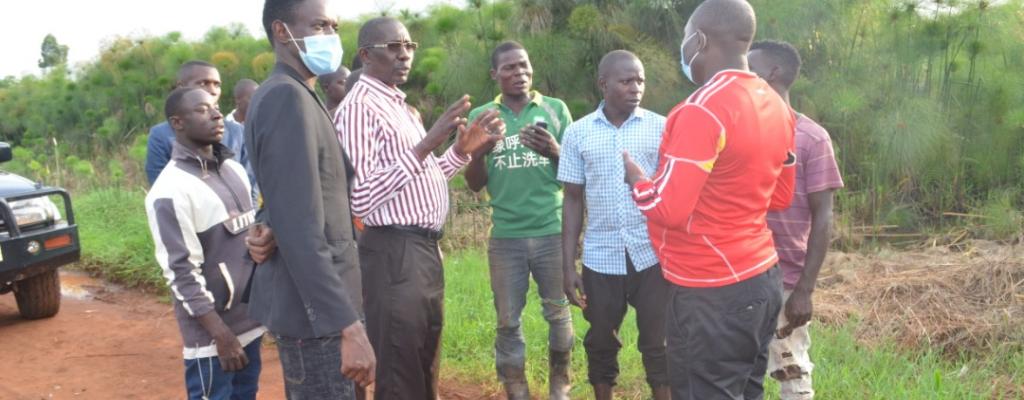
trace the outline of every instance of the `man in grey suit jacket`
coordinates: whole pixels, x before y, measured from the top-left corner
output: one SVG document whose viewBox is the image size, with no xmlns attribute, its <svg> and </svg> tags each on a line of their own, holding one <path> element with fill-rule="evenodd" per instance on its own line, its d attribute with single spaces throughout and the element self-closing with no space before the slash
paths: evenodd
<svg viewBox="0 0 1024 400">
<path fill-rule="evenodd" d="M 273 230 L 278 249 L 256 268 L 250 296 L 250 315 L 265 326 L 276 338 L 289 399 L 354 399 L 353 381 L 364 386 L 373 382 L 376 362 L 361 319 L 361 281 L 348 197 L 348 182 L 352 169 L 338 142 L 330 116 L 312 88 L 316 77 L 341 59 L 341 47 L 335 32 L 336 21 L 327 14 L 326 0 L 265 0 L 263 21 L 277 61 L 273 72 L 252 97 L 245 125 L 245 136 L 257 182 L 262 190 L 263 208 L 258 218 Z"/>
</svg>

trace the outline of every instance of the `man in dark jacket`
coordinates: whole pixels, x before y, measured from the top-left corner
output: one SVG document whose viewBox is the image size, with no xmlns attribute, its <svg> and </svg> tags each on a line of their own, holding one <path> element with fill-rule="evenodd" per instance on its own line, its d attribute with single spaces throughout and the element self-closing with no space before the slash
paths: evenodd
<svg viewBox="0 0 1024 400">
<path fill-rule="evenodd" d="M 273 230 L 278 248 L 255 272 L 250 301 L 250 316 L 264 324 L 276 338 L 289 399 L 351 399 L 354 395 L 352 380 L 364 386 L 373 381 L 376 362 L 361 320 L 361 281 L 348 197 L 348 190 L 351 167 L 339 144 L 328 112 L 313 90 L 316 76 L 335 71 L 342 60 L 340 40 L 335 32 L 336 22 L 327 13 L 326 0 L 266 0 L 263 12 L 263 23 L 277 60 L 274 70 L 253 96 L 246 119 L 245 136 L 257 182 L 262 191 L 263 207 L 258 218 Z"/>
</svg>

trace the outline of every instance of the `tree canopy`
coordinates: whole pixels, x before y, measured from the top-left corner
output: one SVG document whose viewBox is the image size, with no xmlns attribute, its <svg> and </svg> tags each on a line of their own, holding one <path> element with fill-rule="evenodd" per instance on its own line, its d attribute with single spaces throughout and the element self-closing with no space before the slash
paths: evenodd
<svg viewBox="0 0 1024 400">
<path fill-rule="evenodd" d="M 1016 67 L 1024 64 L 1024 9 L 1020 0 L 996 6 L 987 1 L 956 1 L 957 8 L 924 8 L 921 1 L 864 0 L 752 0 L 758 19 L 758 39 L 789 40 L 801 53 L 805 64 L 792 92 L 793 107 L 821 123 L 831 133 L 847 184 L 839 200 L 839 211 L 853 220 L 913 226 L 942 219 L 945 212 L 964 212 L 994 201 L 1020 206 L 1024 188 L 1024 83 Z M 698 0 L 470 0 L 465 7 L 438 5 L 423 13 L 401 11 L 393 15 L 405 22 L 414 40 L 421 43 L 406 90 L 410 103 L 419 107 L 428 125 L 450 101 L 468 92 L 476 105 L 494 98 L 498 89 L 489 76 L 489 53 L 501 40 L 516 39 L 526 46 L 535 69 L 535 89 L 565 100 L 576 118 L 592 111 L 601 99 L 595 83 L 597 63 L 606 51 L 625 48 L 637 54 L 645 65 L 648 84 L 643 106 L 664 114 L 695 89 L 679 72 L 679 48 L 686 19 Z M 159 111 L 180 63 L 192 59 L 206 59 L 219 67 L 227 94 L 241 78 L 264 79 L 269 72 L 274 58 L 260 31 L 254 36 L 240 25 L 212 28 L 201 41 L 186 41 L 176 32 L 157 37 L 121 37 L 109 42 L 95 61 L 71 68 L 64 63 L 67 49 L 49 36 L 43 45 L 44 75 L 0 80 L 0 139 L 15 143 L 24 156 L 10 168 L 37 166 L 33 173 L 44 174 L 69 154 L 90 161 L 109 154 L 130 154 L 138 159 L 148 128 L 162 119 Z M 346 65 L 352 64 L 359 21 L 342 21 L 339 33 L 345 48 Z M 231 96 L 221 96 L 224 110 L 233 108 Z M 113 167 L 96 165 L 101 173 Z"/>
</svg>

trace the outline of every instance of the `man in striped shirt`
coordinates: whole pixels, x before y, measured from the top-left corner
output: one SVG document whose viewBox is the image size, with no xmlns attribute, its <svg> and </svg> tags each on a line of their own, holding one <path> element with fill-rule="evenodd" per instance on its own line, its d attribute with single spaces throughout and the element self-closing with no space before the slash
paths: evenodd
<svg viewBox="0 0 1024 400">
<path fill-rule="evenodd" d="M 627 161 L 626 180 L 633 188 L 634 201 L 647 218 L 649 231 L 666 279 L 672 283 L 666 327 L 670 384 L 673 399 L 753 399 L 762 397 L 768 347 L 774 333 L 782 296 L 778 259 L 766 221 L 767 209 L 785 209 L 792 199 L 795 157 L 793 147 L 794 115 L 783 99 L 763 80 L 747 70 L 747 53 L 756 30 L 754 11 L 745 0 L 707 0 L 698 7 L 688 21 L 681 48 L 683 72 L 701 88 L 670 112 L 660 150 L 660 167 L 652 180 L 637 165 Z"/>
<path fill-rule="evenodd" d="M 780 382 L 780 397 L 784 400 L 808 400 L 814 397 L 811 375 L 814 366 L 809 357 L 810 338 L 808 326 L 812 313 L 811 297 L 829 245 L 834 191 L 844 186 L 836 161 L 828 131 L 801 113 L 797 119 L 795 141 L 797 155 L 796 180 L 792 205 L 787 210 L 769 212 L 767 218 L 779 256 L 784 288 L 784 307 L 779 315 L 778 332 L 769 349 L 768 373 Z M 772 41 L 754 42 L 748 57 L 751 69 L 764 79 L 789 103 L 789 89 L 799 74 L 801 59 L 796 49 L 788 43 Z"/>
<path fill-rule="evenodd" d="M 429 132 L 405 101 L 405 94 L 397 87 L 407 81 L 416 47 L 403 23 L 391 18 L 374 18 L 359 30 L 358 46 L 364 72 L 339 107 L 337 122 L 339 138 L 355 169 L 351 197 L 352 211 L 367 226 L 358 242 L 362 270 L 367 329 L 378 360 L 374 399 L 434 399 L 437 395 L 437 381 L 443 313 L 444 278 L 438 244 L 449 207 L 447 181 L 472 159 L 470 154 L 503 138 L 504 126 L 496 111 L 484 112 L 470 124 L 462 116 L 470 107 L 468 95 L 454 103 L 438 120 Z M 457 129 L 458 133 L 452 146 L 439 157 L 432 153 Z"/>
</svg>

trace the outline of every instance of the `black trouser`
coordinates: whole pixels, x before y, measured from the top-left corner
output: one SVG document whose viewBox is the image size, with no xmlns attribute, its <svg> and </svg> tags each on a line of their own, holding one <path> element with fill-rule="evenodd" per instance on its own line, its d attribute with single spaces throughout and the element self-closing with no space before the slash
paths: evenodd
<svg viewBox="0 0 1024 400">
<path fill-rule="evenodd" d="M 617 355 L 622 346 L 618 333 L 629 304 L 636 310 L 636 321 L 638 329 L 638 348 L 641 353 L 648 383 L 653 387 L 668 385 L 665 339 L 665 304 L 667 300 L 669 284 L 664 280 L 659 264 L 638 272 L 627 255 L 627 275 L 612 275 L 597 273 L 584 266 L 582 278 L 587 304 L 582 314 L 591 325 L 584 339 L 588 365 L 588 377 L 591 384 L 602 384 L 615 385 L 619 370 Z"/>
<path fill-rule="evenodd" d="M 709 288 L 692 288 L 672 285 L 666 330 L 667 336 L 669 373 L 673 400 L 763 399 L 763 380 L 767 366 L 768 347 L 772 339 L 778 314 L 782 305 L 782 291 L 781 274 L 777 265 L 764 273 L 740 282 L 726 286 Z"/>
<path fill-rule="evenodd" d="M 444 278 L 437 240 L 414 233 L 385 227 L 367 227 L 359 239 L 359 250 L 363 282 L 367 332 L 377 358 L 376 381 L 374 396 L 375 400 L 408 399 L 434 400 L 437 395 L 437 376 L 440 358 L 440 350 L 443 318 Z"/>
</svg>

